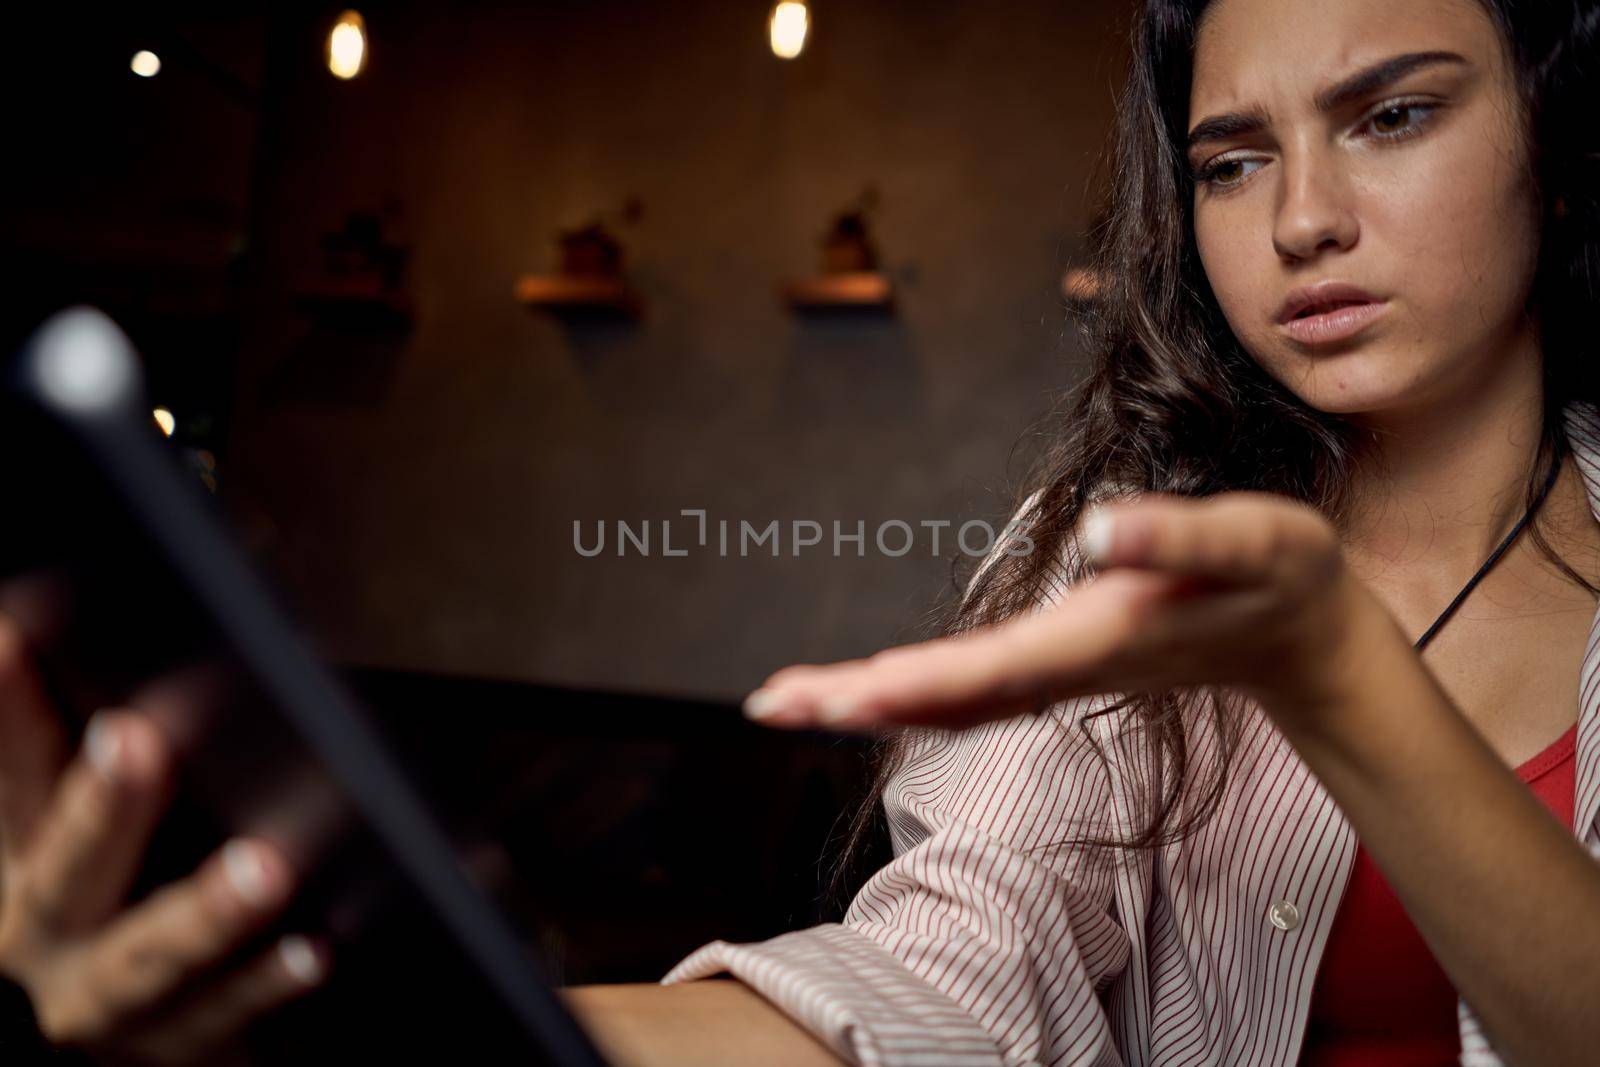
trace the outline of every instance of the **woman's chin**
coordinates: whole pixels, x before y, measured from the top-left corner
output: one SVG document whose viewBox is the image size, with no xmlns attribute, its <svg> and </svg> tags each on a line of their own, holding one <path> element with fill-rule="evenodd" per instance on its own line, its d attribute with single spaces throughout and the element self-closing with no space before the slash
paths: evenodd
<svg viewBox="0 0 1600 1067">
<path fill-rule="evenodd" d="M 1414 409 L 1420 398 L 1416 390 L 1394 382 L 1377 382 L 1332 377 L 1324 375 L 1314 382 L 1286 383 L 1307 406 L 1329 414 L 1382 416 L 1385 412 L 1398 412 Z"/>
<path fill-rule="evenodd" d="M 1268 369 L 1271 375 L 1310 407 L 1333 414 L 1379 413 L 1413 408 L 1425 400 L 1429 383 L 1439 384 L 1436 376 L 1418 372 L 1416 367 L 1398 367 L 1393 353 L 1373 349 L 1312 358 L 1297 355 Z"/>
</svg>

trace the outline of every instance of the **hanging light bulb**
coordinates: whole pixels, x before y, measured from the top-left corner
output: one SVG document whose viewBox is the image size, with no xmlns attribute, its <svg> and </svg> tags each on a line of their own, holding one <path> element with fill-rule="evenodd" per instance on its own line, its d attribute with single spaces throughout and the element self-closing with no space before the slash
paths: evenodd
<svg viewBox="0 0 1600 1067">
<path fill-rule="evenodd" d="M 152 415 L 155 422 L 164 436 L 171 437 L 175 431 L 176 425 L 175 417 L 169 408 L 161 406 L 153 408 Z"/>
<path fill-rule="evenodd" d="M 336 77 L 348 80 L 360 73 L 365 68 L 367 49 L 367 36 L 363 17 L 355 10 L 346 10 L 339 18 L 329 34 L 327 46 L 327 60 L 329 69 Z"/>
<path fill-rule="evenodd" d="M 130 68 L 133 73 L 144 78 L 154 77 L 161 70 L 161 60 L 154 52 L 147 50 L 140 50 L 133 55 L 130 62 Z"/>
<path fill-rule="evenodd" d="M 769 18 L 768 26 L 770 43 L 773 53 L 780 58 L 789 59 L 797 57 L 804 48 L 809 28 L 809 10 L 804 0 L 780 0 L 774 7 Z"/>
</svg>

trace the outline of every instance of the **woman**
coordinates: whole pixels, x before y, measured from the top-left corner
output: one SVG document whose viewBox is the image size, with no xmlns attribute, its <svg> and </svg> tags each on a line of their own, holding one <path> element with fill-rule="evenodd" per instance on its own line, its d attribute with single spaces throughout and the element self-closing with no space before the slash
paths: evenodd
<svg viewBox="0 0 1600 1067">
<path fill-rule="evenodd" d="M 1600 942 L 1600 709 L 1600 615 L 1595 615 L 1600 469 L 1588 339 L 1575 326 L 1596 301 L 1595 122 L 1572 111 L 1596 65 L 1593 6 L 1223 1 L 1147 8 L 1119 127 L 1120 165 L 1104 267 L 1115 281 L 1099 334 L 1101 361 L 1029 508 L 1035 553 L 1002 558 L 979 578 L 967 620 L 1019 614 L 1045 583 L 1091 486 L 1158 492 L 1083 519 L 1084 548 L 1101 576 L 1011 625 L 851 664 L 781 671 L 750 699 L 750 711 L 774 724 L 968 724 L 1025 710 L 1044 694 L 1058 723 L 1013 719 L 960 736 L 930 734 L 906 750 L 886 796 L 899 858 L 867 884 L 840 928 L 796 933 L 757 947 L 708 946 L 674 970 L 672 980 L 728 968 L 854 1056 L 917 1009 L 923 1028 L 880 1050 L 884 1063 L 992 1041 L 1008 1062 L 1273 1063 L 1423 1062 L 1588 1062 L 1595 1046 Z M 1556 570 L 1522 538 L 1482 578 L 1470 607 L 1429 635 L 1426 669 L 1411 646 L 1533 504 Z M 1226 685 L 1218 700 L 1144 700 L 1122 716 L 1094 717 L 1106 692 L 1145 694 Z M 1552 770 L 1566 756 L 1568 778 L 1539 799 L 1512 770 Z M 1110 858 L 1084 842 L 1118 835 L 1143 848 Z M 806 956 L 824 948 L 861 962 L 828 973 Z M 1367 991 L 1401 976 L 1386 1005 Z M 1066 580 L 1084 577 L 1069 551 Z"/>
<path fill-rule="evenodd" d="M 778 671 L 746 706 L 773 726 L 898 727 L 883 793 L 897 855 L 857 896 L 845 920 L 751 945 L 705 945 L 657 985 L 575 989 L 569 1000 L 621 1063 L 1201 1063 L 1584 1063 L 1600 1042 L 1600 836 L 1600 410 L 1583 321 L 1596 310 L 1600 244 L 1594 92 L 1596 7 L 1489 0 L 1149 1 L 1136 28 L 1133 71 L 1119 110 L 1115 204 L 1098 249 L 1109 286 L 1091 328 L 1098 360 L 1022 513 L 1024 536 L 998 550 L 970 587 L 950 638 L 852 663 Z M 71 798 L 109 784 L 71 763 L 52 804 L 38 780 L 5 791 L 7 887 L 0 915 L 0 968 L 21 977 L 51 1035 L 191 1050 L 293 991 L 281 953 L 221 1002 L 155 1030 L 128 1021 L 280 904 L 288 876 L 269 856 L 211 869 L 212 911 L 197 886 L 160 935 L 152 917 L 99 909 L 68 936 L 38 916 L 63 913 L 66 882 L 25 873 L 102 863 L 109 807 Z M 151 980 L 130 980 L 104 944 L 141 921 Z M 154 740 L 124 721 L 126 768 L 157 781 Z M 1394 1004 L 1359 1004 L 1362 991 L 1389 973 L 1405 977 Z M 12 658 L 11 704 L 30 707 L 21 659 Z M 1565 767 L 1570 777 L 1530 789 L 1531 767 Z M 55 826 L 48 848 L 12 827 Z M 205 915 L 246 916 L 208 930 Z M 739 982 L 693 981 L 727 969 Z"/>
</svg>

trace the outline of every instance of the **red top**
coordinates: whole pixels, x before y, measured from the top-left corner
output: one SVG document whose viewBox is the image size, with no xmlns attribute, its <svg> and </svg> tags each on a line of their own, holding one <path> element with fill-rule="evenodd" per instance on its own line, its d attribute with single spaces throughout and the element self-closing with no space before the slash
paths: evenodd
<svg viewBox="0 0 1600 1067">
<path fill-rule="evenodd" d="M 1454 1067 L 1460 1052 L 1455 990 L 1366 850 L 1358 845 L 1353 871 L 1319 967 L 1300 1067 Z M 1576 723 L 1546 749 L 1515 771 L 1566 826 L 1572 826 L 1575 798 L 1575 749 L 1577 729 Z"/>
</svg>

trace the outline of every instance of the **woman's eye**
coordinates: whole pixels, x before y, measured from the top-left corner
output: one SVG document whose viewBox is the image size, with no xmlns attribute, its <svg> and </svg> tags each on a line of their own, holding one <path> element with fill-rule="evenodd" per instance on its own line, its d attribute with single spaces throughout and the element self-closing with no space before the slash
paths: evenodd
<svg viewBox="0 0 1600 1067">
<path fill-rule="evenodd" d="M 1398 103 L 1384 107 L 1372 115 L 1367 122 L 1380 137 L 1394 138 L 1407 136 L 1422 126 L 1427 117 L 1435 108 L 1431 105 L 1416 103 Z"/>
<path fill-rule="evenodd" d="M 1409 116 L 1410 109 L 1403 106 L 1395 106 L 1386 109 L 1373 117 L 1372 121 L 1375 129 L 1379 132 L 1388 132 L 1393 129 L 1402 128 L 1406 125 L 1402 120 Z"/>
<path fill-rule="evenodd" d="M 1260 164 L 1260 160 L 1229 159 L 1217 161 L 1201 167 L 1195 177 L 1197 181 L 1218 188 L 1226 188 L 1238 185 L 1251 173 L 1242 169 L 1252 164 Z"/>
</svg>

